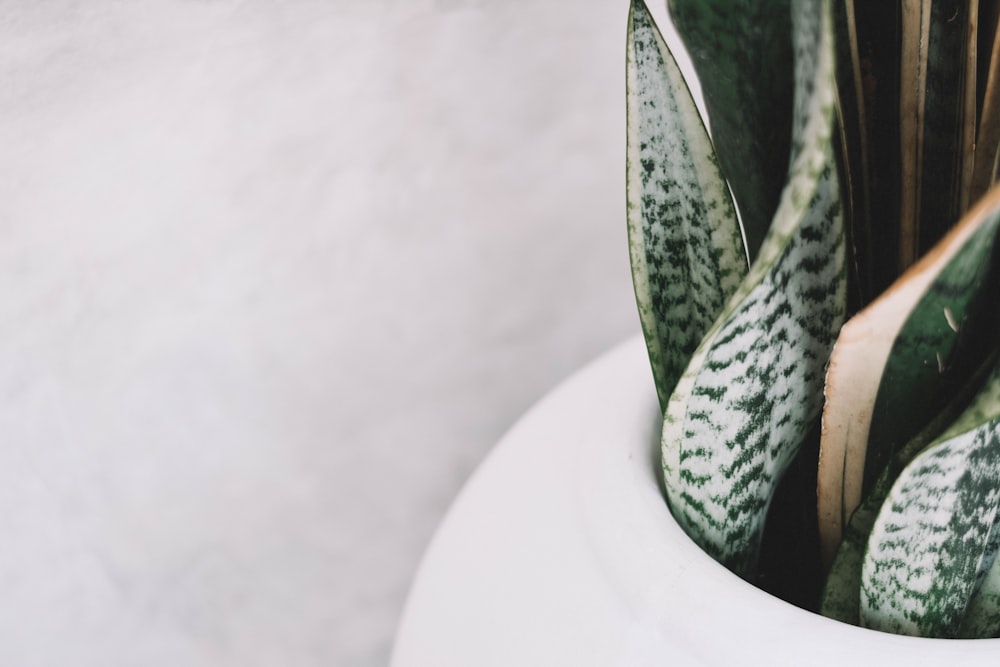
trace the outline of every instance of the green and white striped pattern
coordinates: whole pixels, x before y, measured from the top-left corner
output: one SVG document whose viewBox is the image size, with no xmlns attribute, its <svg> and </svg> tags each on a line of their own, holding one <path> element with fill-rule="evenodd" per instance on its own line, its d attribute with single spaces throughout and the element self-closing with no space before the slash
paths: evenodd
<svg viewBox="0 0 1000 667">
<path fill-rule="evenodd" d="M 988 596 L 996 582 L 986 589 L 988 597 L 975 606 L 973 602 L 996 561 L 998 541 L 997 526 L 1000 503 L 1000 374 L 996 372 L 985 390 L 956 425 L 913 460 L 896 480 L 872 528 L 861 572 L 860 615 L 861 625 L 899 634 L 939 637 L 959 637 L 971 630 L 991 636 L 1000 629 L 1000 625 L 989 625 L 996 614 L 996 601 Z M 967 621 L 970 608 L 976 612 Z"/>
<path fill-rule="evenodd" d="M 748 270 L 735 209 L 717 163 L 712 144 L 679 69 L 642 0 L 635 0 L 630 11 L 627 56 L 628 151 L 627 162 L 629 246 L 637 304 L 662 408 L 698 344 Z"/>
<path fill-rule="evenodd" d="M 831 143 L 834 118 L 833 34 L 829 1 L 793 2 L 793 41 L 795 57 L 795 95 L 791 167 L 781 202 L 757 261 L 695 353 L 667 407 L 662 442 L 665 483 L 672 512 L 687 532 L 711 555 L 741 576 L 753 576 L 764 519 L 777 482 L 815 421 L 821 406 L 825 366 L 845 312 L 845 247 L 836 167 Z"/>
<path fill-rule="evenodd" d="M 1000 431 L 995 425 L 941 444 L 917 458 L 898 481 L 875 524 L 862 570 L 860 619 L 863 625 L 884 631 L 912 635 L 953 637 L 957 634 L 975 589 L 976 577 L 988 570 L 996 553 L 987 549 L 1000 495 Z"/>
<path fill-rule="evenodd" d="M 827 577 L 822 596 L 820 613 L 825 616 L 856 625 L 860 625 L 860 593 L 862 572 L 867 544 L 880 511 L 896 479 L 910 461 L 930 444 L 945 430 L 950 419 L 961 412 L 968 402 L 968 396 L 962 391 L 954 399 L 954 405 L 947 408 L 910 441 L 906 446 L 896 453 L 875 483 L 871 492 L 852 514 Z M 977 403 L 981 406 L 988 406 L 990 402 L 989 395 L 980 393 Z"/>
<path fill-rule="evenodd" d="M 977 591 L 971 600 L 959 632 L 960 638 L 992 638 L 1000 634 L 1000 560 L 996 557 L 1000 549 L 1000 532 L 995 522 L 985 556 L 985 560 L 992 561 L 992 566 L 985 572 Z"/>
</svg>

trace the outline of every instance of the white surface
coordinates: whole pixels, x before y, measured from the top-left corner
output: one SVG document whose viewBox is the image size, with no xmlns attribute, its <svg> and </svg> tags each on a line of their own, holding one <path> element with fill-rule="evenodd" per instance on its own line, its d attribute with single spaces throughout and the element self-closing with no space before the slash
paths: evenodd
<svg viewBox="0 0 1000 667">
<path fill-rule="evenodd" d="M 636 328 L 624 242 L 624 2 L 551 0 L 498 2 L 185 0 L 0 2 L 0 586 L 0 664 L 98 666 L 384 665 L 409 580 L 439 518 L 466 476 L 518 414 L 572 369 Z"/>
<path fill-rule="evenodd" d="M 861 629 L 797 609 L 739 579 L 703 553 L 671 518 L 657 480 L 660 418 L 643 342 L 638 336 L 591 365 L 542 400 L 506 436 L 466 486 L 438 532 L 419 573 L 402 624 L 393 667 L 505 667 L 513 665 L 635 666 L 701 666 L 766 665 L 778 667 L 906 664 L 931 667 L 992 664 L 1000 653 L 1000 640 L 967 641 L 916 639 Z"/>
</svg>

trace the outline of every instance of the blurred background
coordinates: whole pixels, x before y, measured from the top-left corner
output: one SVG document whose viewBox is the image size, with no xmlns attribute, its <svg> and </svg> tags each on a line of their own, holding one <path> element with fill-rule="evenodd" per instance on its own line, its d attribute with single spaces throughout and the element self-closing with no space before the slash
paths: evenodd
<svg viewBox="0 0 1000 667">
<path fill-rule="evenodd" d="M 4 666 L 384 666 L 411 581 L 436 526 L 470 473 L 524 410 L 571 372 L 638 329 L 628 269 L 624 216 L 624 78 L 625 0 L 286 0 L 0 0 L 0 661 Z"/>
</svg>

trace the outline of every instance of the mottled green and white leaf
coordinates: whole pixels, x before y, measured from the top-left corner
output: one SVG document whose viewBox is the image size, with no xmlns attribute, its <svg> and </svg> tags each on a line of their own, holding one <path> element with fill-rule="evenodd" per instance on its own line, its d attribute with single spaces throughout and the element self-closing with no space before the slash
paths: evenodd
<svg viewBox="0 0 1000 667">
<path fill-rule="evenodd" d="M 900 634 L 936 637 L 959 637 L 973 601 L 993 565 L 997 555 L 995 530 L 1000 506 L 1000 372 L 995 372 L 975 402 L 950 429 L 922 452 L 902 471 L 889 493 L 870 533 L 862 569 L 860 597 L 860 621 L 863 626 Z"/>
<path fill-rule="evenodd" d="M 992 562 L 992 566 L 983 574 L 981 583 L 977 583 L 978 590 L 973 595 L 959 631 L 959 638 L 990 638 L 1000 636 L 1000 559 L 996 558 L 1000 550 L 1000 523 L 995 521 L 985 557 L 986 562 Z"/>
<path fill-rule="evenodd" d="M 815 421 L 821 405 L 823 376 L 832 343 L 845 315 L 845 253 L 840 194 L 832 143 L 834 100 L 832 21 L 829 2 L 814 1 L 793 4 L 795 91 L 792 167 L 774 222 L 749 273 L 695 353 L 667 407 L 663 431 L 663 463 L 668 500 L 679 523 L 710 555 L 745 577 L 755 571 L 764 517 L 778 481 Z"/>
<path fill-rule="evenodd" d="M 820 612 L 825 616 L 856 625 L 860 624 L 860 596 L 862 569 L 867 542 L 879 513 L 895 481 L 908 464 L 922 451 L 935 441 L 963 412 L 967 412 L 970 404 L 981 390 L 984 375 L 989 375 L 995 357 L 991 357 L 965 390 L 958 392 L 950 405 L 909 442 L 895 454 L 878 479 L 869 494 L 851 516 L 826 580 L 822 596 Z M 980 404 L 988 402 L 987 394 L 979 395 Z"/>
<path fill-rule="evenodd" d="M 637 303 L 661 406 L 665 407 L 669 396 L 696 347 L 748 270 L 737 216 L 706 129 L 678 67 L 643 1 L 633 0 L 629 19 L 627 61 L 628 146 L 627 150 L 628 228 L 630 255 Z"/>
</svg>

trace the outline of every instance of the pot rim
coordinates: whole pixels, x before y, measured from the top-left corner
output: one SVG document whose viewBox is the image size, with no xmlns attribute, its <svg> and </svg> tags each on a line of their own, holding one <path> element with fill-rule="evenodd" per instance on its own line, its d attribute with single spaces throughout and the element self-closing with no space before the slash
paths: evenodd
<svg viewBox="0 0 1000 667">
<path fill-rule="evenodd" d="M 393 665 L 542 664 L 662 664 L 670 655 L 672 664 L 729 665 L 764 659 L 769 664 L 881 664 L 902 658 L 915 665 L 974 664 L 1000 653 L 1000 640 L 947 640 L 904 637 L 851 626 L 798 608 L 741 580 L 699 549 L 672 518 L 658 480 L 660 415 L 642 336 L 635 336 L 591 363 L 544 397 L 504 437 L 466 484 L 432 541 L 411 590 L 395 646 Z"/>
</svg>

